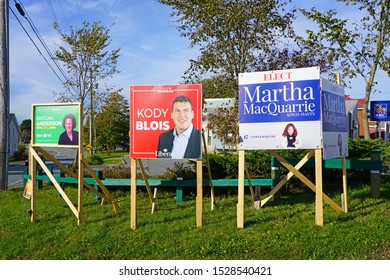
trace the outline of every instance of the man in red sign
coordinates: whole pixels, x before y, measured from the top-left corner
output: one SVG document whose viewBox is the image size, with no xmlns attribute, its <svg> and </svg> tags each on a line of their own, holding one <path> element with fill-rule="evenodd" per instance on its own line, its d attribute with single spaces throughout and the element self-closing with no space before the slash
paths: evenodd
<svg viewBox="0 0 390 280">
<path fill-rule="evenodd" d="M 158 146 L 156 154 L 156 158 L 170 158 L 174 159 L 193 158 L 201 158 L 201 138 L 200 131 L 193 126 L 192 121 L 194 117 L 194 113 L 191 101 L 188 97 L 181 95 L 175 98 L 172 105 L 171 117 L 175 124 L 175 128 L 163 133 L 159 137 Z"/>
</svg>

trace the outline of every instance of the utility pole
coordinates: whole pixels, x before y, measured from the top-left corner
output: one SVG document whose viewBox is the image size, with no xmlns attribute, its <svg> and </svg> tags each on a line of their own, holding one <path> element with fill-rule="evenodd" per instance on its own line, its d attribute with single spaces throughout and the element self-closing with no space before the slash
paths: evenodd
<svg viewBox="0 0 390 280">
<path fill-rule="evenodd" d="M 0 53 L 0 124 L 0 189 L 3 190 L 7 189 L 8 185 L 8 168 L 9 146 L 9 83 L 9 19 L 8 6 L 9 8 L 8 0 L 0 0 L 0 36 L 1 40 Z"/>
</svg>

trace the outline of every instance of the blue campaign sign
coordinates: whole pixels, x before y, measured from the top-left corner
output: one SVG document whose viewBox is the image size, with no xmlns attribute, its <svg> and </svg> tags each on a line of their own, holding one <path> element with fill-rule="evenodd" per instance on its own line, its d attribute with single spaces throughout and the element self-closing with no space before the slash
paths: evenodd
<svg viewBox="0 0 390 280">
<path fill-rule="evenodd" d="M 311 121 L 320 120 L 321 115 L 320 102 L 320 81 L 316 79 L 314 80 L 308 80 L 281 82 L 267 83 L 245 84 L 239 85 L 239 101 L 240 123 L 257 123 L 280 122 Z"/>
<path fill-rule="evenodd" d="M 390 108 L 390 101 L 371 101 L 370 104 L 370 120 L 373 121 L 389 121 L 390 119 L 390 114 L 388 111 Z"/>
<path fill-rule="evenodd" d="M 321 88 L 322 92 L 322 128 L 323 158 L 326 159 L 338 158 L 348 156 L 348 130 L 344 87 L 340 85 L 322 78 Z"/>
<path fill-rule="evenodd" d="M 322 93 L 323 115 L 323 132 L 347 132 L 347 118 L 346 113 L 345 100 L 344 95 L 335 94 L 328 91 L 323 90 Z"/>
<path fill-rule="evenodd" d="M 258 72 L 240 73 L 239 78 L 239 141 L 240 149 L 246 150 L 265 149 L 316 149 L 321 147 L 321 104 L 320 71 L 319 67 L 302 68 Z"/>
</svg>

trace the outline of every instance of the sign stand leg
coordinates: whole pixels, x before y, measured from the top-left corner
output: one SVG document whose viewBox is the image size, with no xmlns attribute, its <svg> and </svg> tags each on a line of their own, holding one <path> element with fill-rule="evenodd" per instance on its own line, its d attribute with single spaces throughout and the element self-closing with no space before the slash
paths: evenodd
<svg viewBox="0 0 390 280">
<path fill-rule="evenodd" d="M 197 227 L 201 227 L 203 224 L 203 196 L 202 171 L 202 160 L 197 160 L 197 186 L 196 205 L 196 225 Z"/>
<path fill-rule="evenodd" d="M 320 149 L 316 149 L 315 152 L 315 161 L 316 175 L 315 202 L 315 221 L 316 225 L 323 226 L 323 200 L 322 196 L 323 196 L 322 175 L 322 150 Z"/>
<path fill-rule="evenodd" d="M 80 149 L 77 151 L 79 152 L 78 157 L 78 220 L 77 222 L 79 226 L 83 221 L 83 182 L 84 170 L 83 165 L 81 161 L 83 156 L 82 154 L 82 150 Z"/>
<path fill-rule="evenodd" d="M 130 160 L 131 168 L 131 180 L 130 199 L 130 226 L 133 230 L 137 228 L 137 214 L 136 195 L 136 159 L 131 158 Z"/>
<path fill-rule="evenodd" d="M 29 211 L 31 223 L 36 221 L 36 197 L 37 183 L 36 176 L 37 168 L 37 164 L 35 159 L 31 154 L 31 150 L 29 153 L 29 170 L 31 178 L 32 184 L 31 203 L 31 208 Z M 33 149 L 30 145 L 30 150 Z"/>
<path fill-rule="evenodd" d="M 208 173 L 210 187 L 211 195 L 211 210 L 214 210 L 215 200 L 215 194 L 213 185 L 212 181 L 212 177 L 210 165 L 208 157 L 207 144 L 205 138 L 204 129 L 202 129 L 202 137 L 204 149 L 205 156 Z"/>
<path fill-rule="evenodd" d="M 245 151 L 243 150 L 239 150 L 238 153 L 239 157 L 238 174 L 238 193 L 237 214 L 237 227 L 240 228 L 244 228 L 244 176 L 245 168 L 244 170 L 245 160 Z"/>
<path fill-rule="evenodd" d="M 349 212 L 348 211 L 348 207 L 347 192 L 347 180 L 346 163 L 346 159 L 344 156 L 342 159 L 342 170 L 343 186 L 342 203 L 342 208 L 345 213 Z"/>
</svg>

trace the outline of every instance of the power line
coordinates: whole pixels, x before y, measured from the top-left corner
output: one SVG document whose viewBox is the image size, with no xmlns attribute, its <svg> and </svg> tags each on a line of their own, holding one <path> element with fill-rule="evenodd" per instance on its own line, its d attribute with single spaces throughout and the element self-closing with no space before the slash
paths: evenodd
<svg viewBox="0 0 390 280">
<path fill-rule="evenodd" d="M 68 84 L 69 79 L 68 78 L 54 57 L 52 53 L 40 34 L 38 30 L 34 24 L 32 20 L 24 8 L 21 2 L 19 3 L 18 4 L 15 0 L 15 5 L 21 16 L 22 16 L 27 20 L 36 36 L 42 45 L 54 64 L 62 75 L 66 82 L 63 82 L 63 81 L 56 72 L 46 58 L 42 53 L 31 37 L 28 32 L 23 25 L 14 12 L 10 6 L 10 8 L 15 17 L 18 21 L 27 35 L 33 43 L 36 48 L 40 54 L 44 59 L 54 73 L 68 91 L 72 94 L 70 88 L 74 91 L 77 96 L 77 91 L 72 85 L 71 88 Z"/>
<path fill-rule="evenodd" d="M 58 30 L 59 28 L 60 33 L 62 33 L 61 30 L 59 23 L 54 10 L 51 0 L 47 0 L 49 8 L 53 18 L 54 22 L 57 26 Z"/>
<path fill-rule="evenodd" d="M 22 7 L 24 11 L 24 12 L 27 16 L 28 17 L 24 16 L 26 18 L 37 37 L 53 62 L 66 80 L 68 80 L 68 79 L 60 66 L 59 66 L 52 53 L 43 39 L 35 25 L 30 17 L 24 8 L 21 2 L 20 3 L 20 4 Z M 18 3 L 14 4 L 17 6 Z"/>
<path fill-rule="evenodd" d="M 42 53 L 29 34 L 25 28 L 16 15 L 16 14 L 13 10 L 11 6 L 9 6 L 10 9 L 12 13 L 15 17 L 17 21 L 18 21 L 22 28 L 25 32 L 27 36 L 28 36 L 30 40 L 38 51 L 39 53 L 40 54 L 51 69 L 53 72 L 61 82 L 62 83 L 64 83 L 55 71 L 44 55 Z"/>
</svg>

